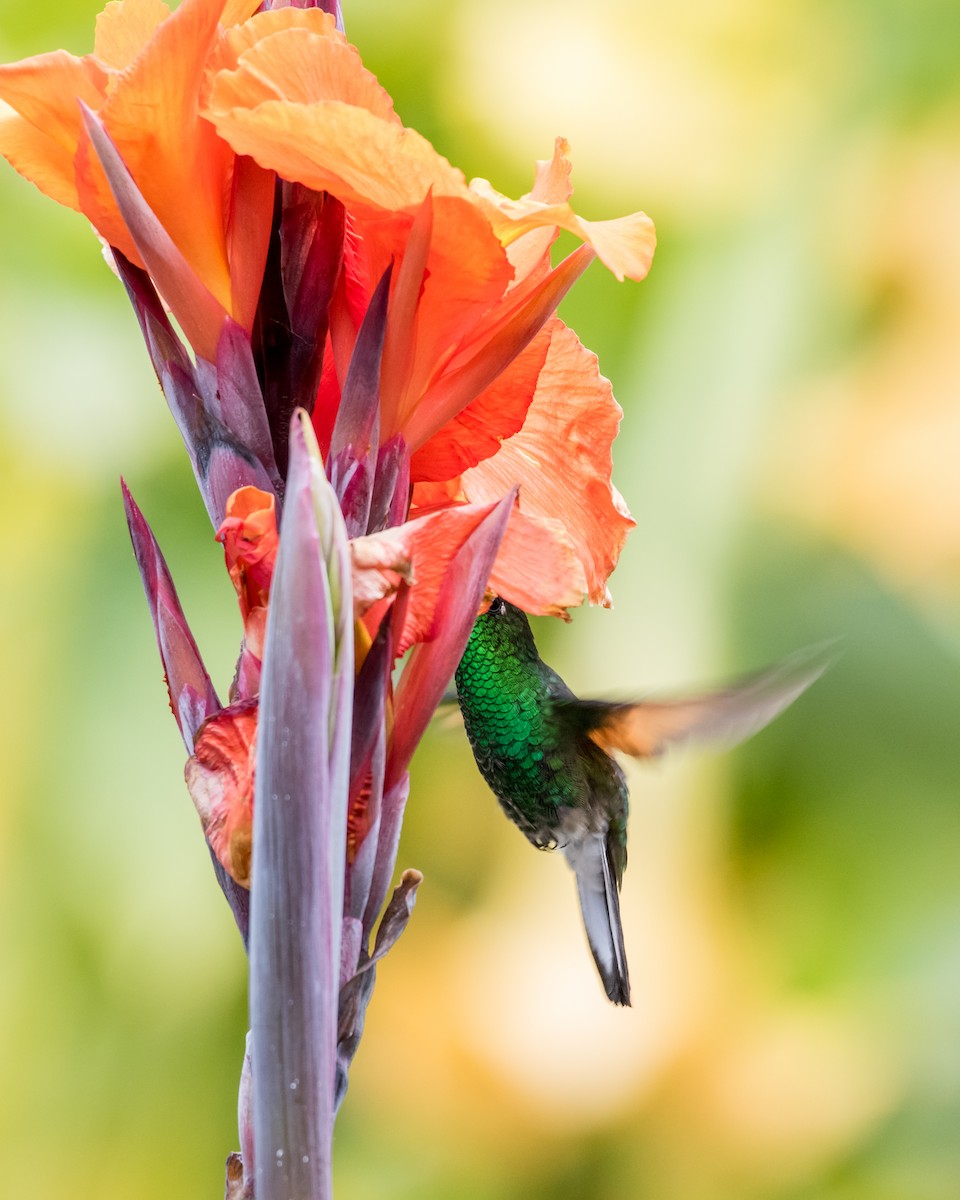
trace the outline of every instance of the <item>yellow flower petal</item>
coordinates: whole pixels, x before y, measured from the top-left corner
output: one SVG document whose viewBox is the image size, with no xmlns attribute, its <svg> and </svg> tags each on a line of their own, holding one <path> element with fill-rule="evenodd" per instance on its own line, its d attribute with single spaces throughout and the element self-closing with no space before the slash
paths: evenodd
<svg viewBox="0 0 960 1200">
<path fill-rule="evenodd" d="M 572 191 L 569 180 L 571 165 L 567 155 L 568 145 L 563 139 L 558 138 L 553 159 L 548 163 L 539 163 L 533 191 L 517 200 L 512 200 L 498 192 L 484 179 L 473 179 L 470 186 L 504 245 L 509 246 L 535 231 L 563 229 L 574 234 L 595 250 L 597 255 L 619 281 L 627 277 L 638 281 L 644 278 L 650 267 L 656 244 L 654 224 L 643 212 L 603 221 L 589 221 L 577 216 L 567 201 Z M 519 276 L 533 268 L 544 249 L 542 232 L 537 239 L 523 248 L 523 255 L 517 263 Z"/>
</svg>

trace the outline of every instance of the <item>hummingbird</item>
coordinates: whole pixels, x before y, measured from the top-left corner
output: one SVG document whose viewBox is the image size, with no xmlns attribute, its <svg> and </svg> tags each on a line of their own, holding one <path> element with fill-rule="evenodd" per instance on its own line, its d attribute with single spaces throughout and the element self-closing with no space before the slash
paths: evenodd
<svg viewBox="0 0 960 1200">
<path fill-rule="evenodd" d="M 608 998 L 616 1005 L 630 1005 L 630 987 L 619 905 L 619 892 L 627 859 L 628 791 L 624 772 L 612 754 L 617 751 L 642 759 L 653 759 L 675 744 L 694 737 L 734 744 L 756 733 L 788 706 L 826 669 L 827 661 L 820 651 L 803 652 L 769 669 L 750 675 L 724 689 L 680 699 L 620 702 L 578 698 L 540 657 L 525 612 L 497 596 L 475 622 L 454 679 L 466 730 L 479 770 L 508 816 L 533 845 L 542 850 L 561 849 L 576 878 L 581 911 L 588 941 Z"/>
</svg>

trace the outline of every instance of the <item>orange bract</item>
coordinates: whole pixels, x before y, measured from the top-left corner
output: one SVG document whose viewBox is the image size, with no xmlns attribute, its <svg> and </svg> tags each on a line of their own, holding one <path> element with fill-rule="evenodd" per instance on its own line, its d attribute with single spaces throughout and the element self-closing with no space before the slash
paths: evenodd
<svg viewBox="0 0 960 1200">
<path fill-rule="evenodd" d="M 237 593 L 244 625 L 245 649 L 262 661 L 266 613 L 270 587 L 278 549 L 278 537 L 275 512 L 275 497 L 249 485 L 232 494 L 227 505 L 227 515 L 216 537 L 223 544 L 228 571 Z"/>
</svg>

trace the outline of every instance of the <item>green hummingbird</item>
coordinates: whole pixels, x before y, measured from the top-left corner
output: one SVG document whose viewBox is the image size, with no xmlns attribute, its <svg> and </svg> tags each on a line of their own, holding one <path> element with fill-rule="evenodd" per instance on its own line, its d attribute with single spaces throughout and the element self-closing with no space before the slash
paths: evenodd
<svg viewBox="0 0 960 1200">
<path fill-rule="evenodd" d="M 589 944 L 609 1000 L 620 1005 L 630 1005 L 630 988 L 619 905 L 619 891 L 626 862 L 628 795 L 625 775 L 610 751 L 620 751 L 639 758 L 655 758 L 671 745 L 689 738 L 719 739 L 731 745 L 757 732 L 792 702 L 826 669 L 827 661 L 820 651 L 804 652 L 768 670 L 751 675 L 722 690 L 683 699 L 659 701 L 615 702 L 578 699 L 554 670 L 541 660 L 525 612 L 498 597 L 475 623 L 456 673 L 457 694 L 467 733 L 479 769 L 507 814 L 533 845 L 543 850 L 561 848 L 576 876 L 580 905 Z"/>
</svg>

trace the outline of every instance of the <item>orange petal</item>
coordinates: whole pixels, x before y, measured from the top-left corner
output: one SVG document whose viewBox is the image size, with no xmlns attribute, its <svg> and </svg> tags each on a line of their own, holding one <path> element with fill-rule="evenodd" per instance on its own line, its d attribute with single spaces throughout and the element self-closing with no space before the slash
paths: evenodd
<svg viewBox="0 0 960 1200">
<path fill-rule="evenodd" d="M 533 200 L 549 204 L 565 203 L 573 193 L 573 187 L 571 182 L 572 164 L 568 157 L 569 145 L 565 138 L 559 137 L 555 140 L 554 153 L 550 160 L 537 160 L 534 185 L 529 195 Z"/>
<path fill-rule="evenodd" d="M 227 0 L 220 19 L 221 26 L 225 29 L 246 21 L 255 13 L 260 6 L 261 0 Z"/>
<path fill-rule="evenodd" d="M 432 191 L 428 192 L 412 220 L 402 248 L 378 247 L 375 238 L 368 234 L 362 243 L 371 262 L 370 275 L 379 279 L 399 256 L 399 266 L 393 274 L 382 354 L 380 378 L 380 419 L 381 441 L 389 440 L 400 427 L 398 410 L 403 392 L 410 378 L 416 345 L 416 319 L 433 235 L 434 209 Z M 390 228 L 393 232 L 403 219 L 402 214 L 391 214 Z M 383 270 L 378 273 L 377 248 L 383 257 Z"/>
<path fill-rule="evenodd" d="M 134 62 L 161 23 L 170 17 L 170 8 L 161 0 L 111 0 L 97 17 L 93 56 L 106 66 L 118 70 L 124 70 Z"/>
<path fill-rule="evenodd" d="M 610 604 L 605 582 L 616 564 L 627 533 L 634 523 L 611 481 L 611 449 L 623 413 L 613 397 L 610 383 L 599 374 L 596 356 L 586 350 L 572 331 L 554 318 L 549 352 L 522 430 L 504 443 L 498 453 L 462 475 L 463 494 L 472 502 L 488 502 L 519 482 L 519 510 L 532 517 L 559 519 L 570 538 L 585 575 L 585 594 L 592 603 Z"/>
<path fill-rule="evenodd" d="M 226 310 L 233 313 L 225 239 L 224 194 L 233 164 L 233 154 L 197 111 L 206 58 L 215 42 L 224 0 L 187 0 L 157 29 L 143 51 L 119 79 L 100 114 L 106 130 L 149 205 L 199 279 Z M 127 253 L 129 240 L 100 168 L 88 158 L 78 182 L 85 211 L 102 235 Z M 262 219 L 262 214 L 250 214 L 250 220 Z"/>
<path fill-rule="evenodd" d="M 31 182 L 55 202 L 79 211 L 80 205 L 74 180 L 73 153 L 19 117 L 0 102 L 0 153 L 18 173 Z"/>
<path fill-rule="evenodd" d="M 249 614 L 267 603 L 279 542 L 276 518 L 275 496 L 251 486 L 237 490 L 228 498 L 225 517 L 215 537 L 223 544 L 228 571 L 236 589 L 245 623 Z"/>
<path fill-rule="evenodd" d="M 467 198 L 431 195 L 417 210 L 416 220 L 409 214 L 367 210 L 356 219 L 369 278 L 378 280 L 391 261 L 401 262 L 391 293 L 382 377 L 384 401 L 381 414 L 381 441 L 406 428 L 426 391 L 465 342 L 470 340 L 491 312 L 496 311 L 513 275 L 507 256 L 483 214 Z"/>
<path fill-rule="evenodd" d="M 513 277 L 513 271 L 505 252 L 482 213 L 467 198 L 440 196 L 434 199 L 433 235 L 418 307 L 415 348 L 406 390 L 406 405 L 401 401 L 401 429 L 410 415 L 409 401 L 419 404 L 424 393 L 456 351 L 472 336 L 479 322 L 498 306 Z"/>
<path fill-rule="evenodd" d="M 223 710 L 204 723 L 197 736 L 194 755 L 186 762 L 185 773 L 187 786 L 201 820 L 205 835 L 216 857 L 234 880 L 249 888 L 252 835 L 253 794 L 257 722 L 257 701 L 247 701 Z"/>
<path fill-rule="evenodd" d="M 587 589 L 585 571 L 573 541 L 561 521 L 550 517 L 524 513 L 517 504 L 511 512 L 489 579 L 489 591 L 502 596 L 531 614 L 567 617 L 566 609 L 581 605 Z M 445 483 L 417 483 L 413 489 L 413 512 L 451 507 L 455 510 L 466 503 L 458 480 L 450 480 Z"/>
<path fill-rule="evenodd" d="M 567 292 L 593 259 L 594 253 L 590 247 L 580 246 L 503 316 L 495 313 L 482 340 L 469 343 L 421 399 L 403 426 L 403 433 L 408 445 L 415 451 L 497 379 L 516 357 L 541 330 Z"/>
<path fill-rule="evenodd" d="M 363 66 L 355 50 L 344 42 L 323 15 L 280 18 L 273 13 L 259 15 L 226 39 L 238 54 L 236 68 L 215 73 L 205 113 L 238 153 L 249 155 L 266 167 L 317 190 L 329 190 L 344 202 L 396 209 L 418 205 L 431 187 L 436 195 L 468 195 L 465 180 L 421 135 L 400 125 L 388 95 Z M 266 34 L 248 45 L 259 29 Z"/>
<path fill-rule="evenodd" d="M 367 110 L 383 120 L 399 124 L 390 96 L 364 66 L 356 49 L 345 41 L 330 15 L 318 9 L 301 10 L 288 8 L 261 13 L 225 35 L 222 50 L 211 60 L 212 86 L 209 96 L 210 110 L 219 112 L 237 108 L 253 108 L 267 100 L 281 100 L 296 104 L 310 104 L 322 101 L 338 101 Z"/>
<path fill-rule="evenodd" d="M 558 616 L 568 620 L 567 609 L 581 605 L 587 589 L 585 569 L 570 535 L 560 520 L 524 512 L 518 507 L 512 512 L 490 576 L 489 589 L 531 614 Z"/>
<path fill-rule="evenodd" d="M 572 165 L 567 156 L 569 146 L 564 138 L 556 138 L 554 156 L 549 160 L 537 160 L 534 185 L 528 197 L 536 201 L 550 205 L 568 202 L 573 190 L 571 181 Z M 508 256 L 515 269 L 517 279 L 522 279 L 535 273 L 546 273 L 550 265 L 549 250 L 559 234 L 557 227 L 545 226 L 525 233 L 511 242 L 507 249 Z"/>
<path fill-rule="evenodd" d="M 55 200 L 76 209 L 80 208 L 74 172 L 74 156 L 81 137 L 82 125 L 78 99 L 96 111 L 104 104 L 108 75 L 91 59 L 79 59 L 61 50 L 0 67 L 0 98 L 14 111 L 0 113 L 0 151 L 18 171 Z"/>
<path fill-rule="evenodd" d="M 550 330 L 543 330 L 533 340 L 479 396 L 448 422 L 413 455 L 411 461 L 411 477 L 414 482 L 450 480 L 496 453 L 504 440 L 520 430 L 534 396 L 550 343 Z"/>
<path fill-rule="evenodd" d="M 366 110 L 335 101 L 293 105 L 283 101 L 266 101 L 252 110 L 240 108 L 208 112 L 222 137 L 239 153 L 249 155 L 265 167 L 316 190 L 327 190 L 348 205 L 370 205 L 391 209 L 412 207 L 421 203 L 430 187 L 438 195 L 456 195 L 465 192 L 465 180 L 419 133 L 382 120 Z"/>
</svg>

